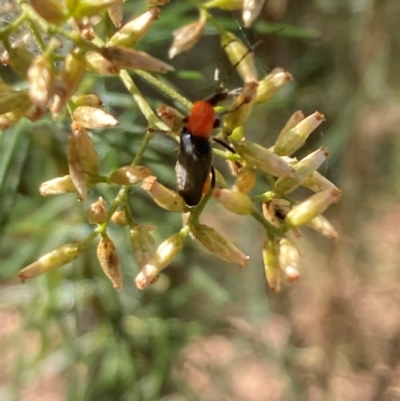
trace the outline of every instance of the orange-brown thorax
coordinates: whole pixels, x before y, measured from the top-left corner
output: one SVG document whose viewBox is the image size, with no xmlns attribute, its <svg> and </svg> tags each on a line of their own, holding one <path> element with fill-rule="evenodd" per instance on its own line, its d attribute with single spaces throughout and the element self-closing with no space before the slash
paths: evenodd
<svg viewBox="0 0 400 401">
<path fill-rule="evenodd" d="M 207 139 L 211 136 L 214 124 L 215 115 L 213 105 L 206 101 L 196 101 L 193 106 L 189 115 L 188 120 L 187 126 L 188 130 L 193 136 L 202 138 Z"/>
</svg>

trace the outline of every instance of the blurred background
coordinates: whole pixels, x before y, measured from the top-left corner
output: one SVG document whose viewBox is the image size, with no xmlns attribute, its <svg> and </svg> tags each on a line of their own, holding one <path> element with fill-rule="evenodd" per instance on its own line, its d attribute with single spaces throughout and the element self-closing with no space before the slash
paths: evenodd
<svg viewBox="0 0 400 401">
<path fill-rule="evenodd" d="M 253 219 L 225 212 L 211 201 L 201 219 L 228 237 L 252 257 L 249 267 L 242 270 L 219 260 L 191 241 L 154 286 L 140 292 L 133 283 L 138 270 L 130 249 L 128 232 L 115 226 L 110 232 L 122 261 L 124 289 L 116 294 L 98 265 L 94 247 L 70 265 L 22 285 L 17 281 L 17 272 L 44 253 L 64 243 L 82 239 L 92 230 L 83 214 L 87 206 L 78 202 L 75 193 L 42 199 L 37 190 L 42 182 L 68 173 L 65 154 L 69 119 L 22 121 L 0 135 L 0 351 L 0 401 L 130 401 L 134 400 L 175 401 L 400 401 L 400 229 L 399 177 L 400 75 L 399 1 L 393 0 L 266 0 L 262 13 L 251 29 L 240 28 L 240 14 L 212 11 L 220 23 L 251 44 L 261 41 L 254 52 L 260 77 L 279 66 L 291 73 L 295 79 L 267 104 L 257 105 L 246 127 L 246 137 L 270 147 L 291 113 L 301 109 L 306 115 L 319 110 L 327 119 L 298 153 L 300 157 L 322 145 L 328 147 L 332 155 L 320 171 L 342 189 L 342 200 L 326 213 L 341 235 L 333 242 L 304 229 L 300 244 L 302 252 L 301 279 L 276 294 L 267 289 L 261 255 L 264 231 Z M 114 77 L 103 78 L 87 75 L 80 91 L 99 94 L 108 110 L 121 121 L 118 128 L 95 132 L 94 136 L 104 173 L 130 163 L 144 134 L 146 122 L 120 81 Z M 214 71 L 217 66 L 225 75 L 231 68 L 223 56 L 216 31 L 209 26 L 198 46 L 170 61 L 177 71 L 161 78 L 192 101 L 215 92 Z M 197 12 L 189 1 L 171 0 L 139 47 L 166 61 L 173 30 L 197 18 Z M 139 222 L 158 226 L 156 235 L 158 243 L 181 227 L 181 216 L 161 210 L 136 186 L 129 193 L 133 214 Z M 144 161 L 164 184 L 174 188 L 175 142 L 158 134 L 145 153 Z M 134 80 L 153 107 L 170 100 L 133 75 Z M 92 190 L 88 203 L 101 195 L 111 203 L 119 188 L 99 185 Z M 15 18 L 9 1 L 0 1 L 2 25 Z M 142 2 L 126 1 L 125 8 L 127 18 L 145 11 Z M 6 81 L 25 87 L 7 67 L 0 67 L 0 73 Z M 233 75 L 226 84 L 230 89 L 240 85 L 239 78 Z M 229 170 L 221 160 L 216 162 L 230 183 Z M 299 200 L 308 194 L 299 192 Z"/>
</svg>

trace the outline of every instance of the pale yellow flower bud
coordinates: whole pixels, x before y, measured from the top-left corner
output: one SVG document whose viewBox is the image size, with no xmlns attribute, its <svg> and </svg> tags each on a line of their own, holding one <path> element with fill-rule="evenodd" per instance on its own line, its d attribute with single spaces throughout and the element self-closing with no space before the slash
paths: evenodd
<svg viewBox="0 0 400 401">
<path fill-rule="evenodd" d="M 160 12 L 159 8 L 153 8 L 136 18 L 128 22 L 117 32 L 113 35 L 107 43 L 106 46 L 115 46 L 134 47 L 147 33 L 150 29 L 154 20 L 157 20 Z"/>
<path fill-rule="evenodd" d="M 133 185 L 138 183 L 147 177 L 151 175 L 150 170 L 145 167 L 141 166 L 124 166 L 112 172 L 110 176 L 110 180 L 120 185 Z"/>
<path fill-rule="evenodd" d="M 149 176 L 143 179 L 142 188 L 143 189 L 148 192 L 155 202 L 161 207 L 167 210 L 174 212 L 179 212 L 183 211 L 186 207 L 186 202 L 178 193 L 167 188 L 158 182 L 156 176 Z"/>
<path fill-rule="evenodd" d="M 54 73 L 53 66 L 49 59 L 45 56 L 41 55 L 35 58 L 32 63 L 29 69 L 27 74 L 27 78 L 30 84 L 28 92 L 30 98 L 33 104 L 41 109 L 45 108 L 50 98 L 53 94 L 54 88 L 53 84 L 54 78 Z"/>
<path fill-rule="evenodd" d="M 257 90 L 256 103 L 266 102 L 270 99 L 284 86 L 288 83 L 293 80 L 292 75 L 288 72 L 280 68 L 275 68 L 260 81 Z"/>
<path fill-rule="evenodd" d="M 329 221 L 328 219 L 321 215 L 317 215 L 319 216 L 314 217 L 310 222 L 306 224 L 306 226 L 328 238 L 334 240 L 338 238 L 338 234 L 336 230 L 333 226 Z"/>
<path fill-rule="evenodd" d="M 294 241 L 284 236 L 279 242 L 279 261 L 281 269 L 286 273 L 287 281 L 292 282 L 299 278 L 299 274 L 298 270 L 300 259 L 300 254 L 299 250 Z"/>
<path fill-rule="evenodd" d="M 242 267 L 246 267 L 251 259 L 242 252 L 232 243 L 212 228 L 206 225 L 200 224 L 195 225 L 191 226 L 191 232 L 196 240 L 198 240 L 205 248 L 218 257 L 228 262 L 236 264 Z"/>
<path fill-rule="evenodd" d="M 68 164 L 70 176 L 73 183 L 76 188 L 79 195 L 79 200 L 85 200 L 87 196 L 88 190 L 84 168 L 81 160 L 79 154 L 77 147 L 76 140 L 74 136 L 70 136 L 68 142 L 67 154 L 68 158 Z"/>
<path fill-rule="evenodd" d="M 239 75 L 245 83 L 248 82 L 257 82 L 257 71 L 255 65 L 254 59 L 254 55 L 243 42 L 238 39 L 233 33 L 227 32 L 222 35 L 221 40 L 221 44 L 231 63 L 236 69 Z"/>
<path fill-rule="evenodd" d="M 166 73 L 169 71 L 174 71 L 174 67 L 144 52 L 131 49 L 120 46 L 102 48 L 102 55 L 108 60 L 123 69 L 138 69 L 158 73 Z"/>
<path fill-rule="evenodd" d="M 315 192 L 319 192 L 331 189 L 338 189 L 333 183 L 321 174 L 319 172 L 315 171 L 310 175 L 303 180 L 301 184 L 302 187 L 305 187 Z"/>
<path fill-rule="evenodd" d="M 87 17 L 95 15 L 107 10 L 110 7 L 119 2 L 119 0 L 78 0 L 80 1 L 72 0 L 66 0 L 66 5 L 70 15 L 71 15 L 78 19 L 86 16 Z"/>
<path fill-rule="evenodd" d="M 237 153 L 249 164 L 257 168 L 266 173 L 280 177 L 288 177 L 292 176 L 294 171 L 293 168 L 280 157 L 272 152 L 256 143 L 248 141 L 236 141 L 238 142 L 233 142 Z"/>
<path fill-rule="evenodd" d="M 222 188 L 215 188 L 213 191 L 213 195 L 217 201 L 221 204 L 228 210 L 232 212 L 240 215 L 251 214 L 255 210 L 252 202 L 249 196 L 243 193 L 236 191 L 228 189 Z"/>
<path fill-rule="evenodd" d="M 246 120 L 248 119 L 251 114 L 255 100 L 255 98 L 257 91 L 258 82 L 247 82 L 244 86 L 242 91 L 238 97 L 236 98 L 231 107 L 232 111 L 227 113 L 224 122 L 224 130 L 228 133 L 232 132 L 236 128 L 243 125 Z"/>
<path fill-rule="evenodd" d="M 65 244 L 46 254 L 31 264 L 20 271 L 18 275 L 21 281 L 24 282 L 29 279 L 36 277 L 41 274 L 46 273 L 50 270 L 60 267 L 72 261 L 78 257 L 80 253 L 79 245 L 72 243 L 70 244 Z"/>
<path fill-rule="evenodd" d="M 201 37 L 203 33 L 204 26 L 206 21 L 205 15 L 202 15 L 198 20 L 181 27 L 173 31 L 174 40 L 169 50 L 168 55 L 170 59 L 181 53 L 191 49 L 195 46 Z"/>
<path fill-rule="evenodd" d="M 113 287 L 119 290 L 122 288 L 122 277 L 119 257 L 114 244 L 109 237 L 103 236 L 98 246 L 97 251 L 97 256 L 100 264 L 105 274 L 109 278 L 113 285 Z"/>
<path fill-rule="evenodd" d="M 260 13 L 263 7 L 264 3 L 265 0 L 244 0 L 243 2 L 243 6 L 242 17 L 244 24 L 245 27 L 250 27 L 251 25 Z"/>
<path fill-rule="evenodd" d="M 314 218 L 325 211 L 332 203 L 336 202 L 340 199 L 341 191 L 337 189 L 330 189 L 325 191 L 320 192 L 313 195 L 304 201 L 294 206 L 290 212 L 287 215 L 285 219 L 285 224 L 289 227 L 298 227 L 308 223 Z"/>
<path fill-rule="evenodd" d="M 117 0 L 113 5 L 109 7 L 108 12 L 110 19 L 113 23 L 115 27 L 119 28 L 122 26 L 123 20 L 123 0 Z"/>
<path fill-rule="evenodd" d="M 303 180 L 322 165 L 325 161 L 329 155 L 328 149 L 322 147 L 314 152 L 308 155 L 297 163 L 293 165 L 294 171 L 293 177 L 283 177 L 278 179 L 275 183 L 274 188 L 274 192 L 279 195 L 287 194 L 295 190 L 301 184 Z"/>
<path fill-rule="evenodd" d="M 256 170 L 252 167 L 246 166 L 239 171 L 234 184 L 232 188 L 233 190 L 238 191 L 245 194 L 249 193 L 253 188 L 256 182 Z"/>
<path fill-rule="evenodd" d="M 170 106 L 164 104 L 160 106 L 159 106 L 156 111 L 158 117 L 173 131 L 178 131 L 183 127 L 184 123 L 183 121 L 185 116 L 176 109 Z"/>
<path fill-rule="evenodd" d="M 120 226 L 125 226 L 129 224 L 128 221 L 125 211 L 121 210 L 117 210 L 119 211 L 115 211 L 112 216 L 111 219 L 114 223 Z"/>
<path fill-rule="evenodd" d="M 101 100 L 98 95 L 94 94 L 88 94 L 86 95 L 75 95 L 71 98 L 73 102 L 76 107 L 83 106 L 89 106 L 98 108 L 102 107 L 103 104 Z"/>
<path fill-rule="evenodd" d="M 79 106 L 74 110 L 73 115 L 74 119 L 83 127 L 90 129 L 100 129 L 107 128 L 115 126 L 119 124 L 117 120 L 113 116 L 98 108 L 89 106 Z"/>
<path fill-rule="evenodd" d="M 0 93 L 0 114 L 4 114 L 22 109 L 26 110 L 31 104 L 28 95 L 26 91 L 16 91 L 10 88 L 10 90 L 5 90 Z"/>
<path fill-rule="evenodd" d="M 54 178 L 41 184 L 39 190 L 42 196 L 62 194 L 68 192 L 77 192 L 77 190 L 73 183 L 70 175 L 66 175 L 66 176 Z"/>
<path fill-rule="evenodd" d="M 263 258 L 266 277 L 268 283 L 271 290 L 275 292 L 279 292 L 281 288 L 280 283 L 281 283 L 282 273 L 279 262 L 279 245 L 276 240 L 266 239 L 263 249 Z"/>
<path fill-rule="evenodd" d="M 203 5 L 207 8 L 219 8 L 225 10 L 233 10 L 242 9 L 243 5 L 243 0 L 210 0 Z"/>
<path fill-rule="evenodd" d="M 157 228 L 153 226 L 143 225 L 133 225 L 130 230 L 130 239 L 133 253 L 139 266 L 141 270 L 147 263 L 151 259 L 155 252 L 155 241 L 153 237 L 150 232 Z"/>
<path fill-rule="evenodd" d="M 289 155 L 293 153 L 301 147 L 305 143 L 309 136 L 325 119 L 324 115 L 318 112 L 314 113 L 298 123 L 295 127 L 287 131 L 283 134 L 279 136 L 274 147 L 274 152 L 279 155 Z"/>
<path fill-rule="evenodd" d="M 63 5 L 61 1 L 55 0 L 29 0 L 30 4 L 39 15 L 48 22 L 55 24 L 59 24 L 63 21 L 64 17 Z"/>
<path fill-rule="evenodd" d="M 26 45 L 22 42 L 18 42 L 11 47 L 8 51 L 8 63 L 21 78 L 26 79 L 28 70 L 35 56 L 24 46 Z"/>
<path fill-rule="evenodd" d="M 98 200 L 90 205 L 86 212 L 87 217 L 90 224 L 101 224 L 107 221 L 107 216 L 106 201 L 101 197 L 99 197 Z"/>
<path fill-rule="evenodd" d="M 238 126 L 240 127 L 235 128 L 229 136 L 230 140 L 233 141 L 241 141 L 244 137 L 244 130 L 242 126 Z"/>
<path fill-rule="evenodd" d="M 155 253 L 147 263 L 142 268 L 135 281 L 138 288 L 143 289 L 154 282 L 158 278 L 160 271 L 167 267 L 177 255 L 181 252 L 185 237 L 180 233 L 175 233 L 165 240 L 157 249 Z"/>
<path fill-rule="evenodd" d="M 85 56 L 85 68 L 90 72 L 94 74 L 101 75 L 118 75 L 121 69 L 119 65 L 116 63 L 108 60 L 100 54 L 94 51 L 88 51 Z"/>
</svg>

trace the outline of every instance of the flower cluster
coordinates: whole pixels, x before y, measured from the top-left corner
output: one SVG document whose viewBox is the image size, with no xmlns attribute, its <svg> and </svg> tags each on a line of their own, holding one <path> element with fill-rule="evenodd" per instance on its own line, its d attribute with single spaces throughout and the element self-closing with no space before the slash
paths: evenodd
<svg viewBox="0 0 400 401">
<path fill-rule="evenodd" d="M 150 31 L 154 21 L 162 16 L 161 8 L 167 1 L 149 0 L 147 11 L 123 24 L 123 0 L 32 0 L 27 4 L 21 0 L 21 16 L 0 34 L 6 49 L 1 61 L 8 65 L 30 83 L 27 90 L 18 91 L 4 83 L 0 83 L 0 128 L 5 129 L 24 117 L 36 120 L 47 114 L 57 115 L 67 107 L 72 122 L 67 151 L 69 174 L 43 183 L 39 189 L 43 196 L 77 192 L 79 200 L 86 200 L 89 190 L 99 182 L 122 186 L 119 193 L 109 207 L 101 197 L 87 209 L 88 222 L 97 226 L 86 239 L 78 243 L 64 245 L 50 252 L 19 272 L 22 282 L 72 261 L 99 237 L 97 255 L 101 267 L 116 289 L 122 289 L 121 266 L 117 251 L 107 232 L 110 222 L 129 229 L 132 249 L 140 270 L 136 279 L 137 287 L 142 289 L 155 282 L 160 273 L 180 253 L 187 238 L 192 238 L 221 259 L 245 268 L 251 259 L 214 229 L 200 222 L 201 213 L 211 197 L 232 213 L 252 216 L 265 228 L 265 243 L 262 251 L 267 280 L 271 289 L 278 291 L 284 276 L 290 283 L 299 277 L 300 254 L 296 242 L 300 227 L 307 226 L 332 239 L 337 237 L 336 231 L 322 213 L 340 198 L 340 189 L 316 171 L 330 154 L 325 148 L 320 148 L 298 161 L 293 155 L 304 144 L 311 133 L 325 120 L 318 111 L 306 117 L 300 112 L 295 112 L 283 127 L 272 148 L 267 148 L 246 138 L 244 125 L 257 105 L 266 102 L 293 79 L 290 73 L 278 68 L 259 80 L 252 52 L 233 33 L 222 29 L 209 11 L 215 7 L 228 10 L 241 9 L 245 26 L 249 26 L 261 11 L 264 0 L 212 0 L 198 4 L 199 19 L 174 31 L 169 54 L 170 58 L 193 48 L 199 40 L 207 23 L 214 25 L 221 37 L 221 47 L 243 81 L 243 87 L 228 93 L 229 104 L 216 108 L 223 117 L 221 126 L 215 131 L 215 137 L 227 150 L 214 148 L 214 153 L 225 158 L 231 167 L 234 183 L 228 187 L 222 174 L 214 169 L 201 201 L 196 207 L 189 207 L 179 193 L 163 185 L 148 167 L 142 165 L 141 158 L 156 129 L 167 131 L 178 141 L 186 120 L 181 112 L 168 105 L 162 105 L 154 113 L 126 71 L 132 70 L 170 97 L 190 110 L 191 103 L 148 72 L 165 73 L 173 70 L 173 66 L 133 47 Z M 114 126 L 119 122 L 103 110 L 101 99 L 95 94 L 75 95 L 87 71 L 102 75 L 119 75 L 147 120 L 149 128 L 131 165 L 120 167 L 106 175 L 99 174 L 99 158 L 89 130 L 102 129 Z M 138 184 L 162 209 L 183 214 L 183 228 L 166 239 L 157 247 L 151 232 L 157 228 L 135 222 L 127 200 L 128 188 Z M 42 53 L 35 56 L 21 45 L 15 46 L 5 39 L 22 22 L 34 18 L 39 21 L 38 40 Z M 116 32 L 106 41 L 102 41 L 93 30 L 94 16 L 108 12 Z M 309 188 L 314 194 L 299 203 L 288 196 L 299 187 Z M 72 42 L 72 50 L 62 57 L 57 52 L 60 45 L 59 36 Z M 257 194 L 252 193 L 257 182 L 266 182 L 264 190 Z M 40 33 L 46 36 L 47 44 L 40 38 Z M 69 30 L 62 28 L 67 23 Z"/>
</svg>

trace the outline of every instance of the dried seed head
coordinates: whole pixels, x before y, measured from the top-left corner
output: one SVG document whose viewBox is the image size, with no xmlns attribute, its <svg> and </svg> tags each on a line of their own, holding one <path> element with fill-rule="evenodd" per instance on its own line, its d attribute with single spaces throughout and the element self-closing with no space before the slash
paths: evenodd
<svg viewBox="0 0 400 401">
<path fill-rule="evenodd" d="M 163 105 L 159 106 L 156 111 L 158 117 L 173 131 L 179 131 L 183 126 L 184 115 L 174 108 L 163 104 Z"/>
<path fill-rule="evenodd" d="M 306 224 L 306 226 L 328 238 L 334 240 L 338 238 L 338 234 L 336 230 L 333 226 L 329 221 L 328 219 L 321 215 L 317 215 L 319 216 L 314 217 L 310 222 Z"/>
<path fill-rule="evenodd" d="M 194 22 L 188 24 L 173 31 L 174 40 L 169 50 L 168 54 L 170 59 L 174 58 L 177 55 L 190 49 L 194 47 L 202 36 L 204 27 L 206 21 L 206 17 L 203 13 L 198 20 Z"/>
<path fill-rule="evenodd" d="M 283 134 L 279 136 L 274 147 L 274 153 L 282 156 L 285 155 L 290 155 L 300 148 L 305 143 L 309 136 L 325 119 L 324 115 L 318 112 L 314 113 L 298 123 L 295 127 L 287 131 Z"/>
<path fill-rule="evenodd" d="M 127 218 L 125 211 L 121 210 L 117 210 L 119 211 L 115 211 L 112 216 L 111 219 L 114 223 L 120 226 L 125 226 L 129 224 Z"/>
<path fill-rule="evenodd" d="M 118 75 L 121 69 L 119 65 L 115 63 L 108 60 L 99 53 L 92 51 L 88 51 L 85 56 L 85 68 L 90 72 L 94 74 L 101 75 Z"/>
<path fill-rule="evenodd" d="M 244 0 L 243 2 L 243 6 L 242 17 L 244 24 L 245 27 L 250 27 L 251 25 L 258 16 L 260 13 L 263 7 L 265 0 Z"/>
<path fill-rule="evenodd" d="M 297 163 L 293 165 L 294 171 L 293 177 L 283 177 L 278 179 L 275 183 L 274 188 L 274 192 L 279 195 L 287 194 L 295 190 L 299 186 L 305 178 L 311 174 L 323 164 L 330 154 L 326 148 L 321 147 L 317 150 L 304 158 Z"/>
<path fill-rule="evenodd" d="M 236 264 L 242 267 L 246 267 L 251 259 L 242 252 L 232 243 L 212 228 L 206 225 L 197 224 L 192 226 L 191 227 L 191 232 L 196 240 L 197 240 L 207 249 L 212 253 L 223 260 Z"/>
<path fill-rule="evenodd" d="M 68 192 L 77 192 L 77 190 L 73 183 L 70 175 L 66 175 L 66 176 L 54 178 L 54 179 L 47 181 L 41 184 L 39 189 L 41 196 L 55 195 L 62 194 Z"/>
<path fill-rule="evenodd" d="M 285 224 L 289 227 L 298 227 L 304 225 L 308 223 L 314 218 L 325 211 L 332 203 L 336 202 L 340 199 L 341 191 L 337 189 L 330 189 L 325 191 L 317 193 L 313 195 L 304 201 L 294 206 L 290 212 L 287 215 L 285 219 Z"/>
<path fill-rule="evenodd" d="M 227 114 L 224 121 L 224 130 L 228 133 L 230 133 L 236 128 L 243 125 L 246 120 L 248 119 L 251 114 L 252 110 L 256 97 L 258 82 L 247 82 L 244 86 L 242 91 L 238 97 L 236 98 L 231 107 L 232 111 Z"/>
<path fill-rule="evenodd" d="M 219 8 L 225 10 L 233 10 L 242 9 L 243 5 L 243 0 L 210 0 L 203 5 L 207 8 Z"/>
<path fill-rule="evenodd" d="M 93 107 L 89 106 L 79 106 L 74 110 L 73 115 L 75 120 L 83 127 L 90 129 L 100 129 L 112 127 L 118 125 L 118 121 L 111 115 L 98 108 Z"/>
<path fill-rule="evenodd" d="M 148 192 L 155 202 L 161 207 L 167 210 L 174 212 L 182 212 L 186 207 L 186 202 L 178 193 L 167 188 L 158 182 L 156 176 L 149 176 L 143 179 L 142 188 L 143 189 Z"/>
<path fill-rule="evenodd" d="M 279 242 L 279 261 L 281 269 L 286 273 L 287 281 L 292 282 L 299 278 L 299 274 L 298 270 L 300 259 L 300 253 L 294 241 L 284 236 Z"/>
<path fill-rule="evenodd" d="M 79 200 L 85 200 L 87 196 L 88 190 L 84 168 L 81 160 L 79 154 L 76 143 L 76 139 L 74 136 L 70 136 L 68 142 L 68 147 L 67 151 L 69 171 L 71 179 L 79 194 Z"/>
<path fill-rule="evenodd" d="M 110 176 L 110 180 L 120 185 L 132 185 L 136 184 L 140 182 L 145 178 L 151 175 L 150 170 L 143 166 L 124 166 L 112 172 Z"/>
<path fill-rule="evenodd" d="M 119 290 L 122 288 L 122 279 L 120 263 L 119 257 L 116 250 L 114 243 L 107 236 L 103 236 L 98 246 L 97 251 L 97 256 L 100 264 L 105 274 L 109 278 L 113 285 L 113 287 Z"/>
<path fill-rule="evenodd" d="M 98 108 L 102 107 L 103 104 L 101 100 L 98 95 L 94 94 L 89 94 L 87 95 L 76 95 L 71 98 L 73 102 L 76 107 L 83 106 L 89 106 Z"/>
<path fill-rule="evenodd" d="M 144 52 L 135 50 L 120 46 L 115 46 L 111 47 L 105 47 L 102 51 L 102 55 L 107 59 L 122 69 L 138 69 L 158 73 L 166 73 L 169 71 L 174 71 L 174 68 L 170 65 Z"/>
<path fill-rule="evenodd" d="M 245 166 L 238 172 L 234 185 L 232 189 L 236 191 L 238 191 L 245 194 L 249 193 L 253 188 L 256 182 L 256 171 L 253 167 Z"/>
<path fill-rule="evenodd" d="M 338 189 L 333 183 L 321 174 L 319 172 L 315 171 L 304 180 L 302 181 L 301 186 L 309 189 L 315 192 L 319 192 L 331 189 Z"/>
<path fill-rule="evenodd" d="M 264 77 L 259 83 L 257 90 L 256 103 L 266 102 L 271 98 L 284 86 L 288 83 L 293 80 L 292 75 L 280 68 L 276 68 Z"/>
<path fill-rule="evenodd" d="M 236 69 L 239 75 L 245 83 L 248 82 L 257 82 L 257 71 L 255 65 L 253 52 L 249 50 L 247 46 L 241 41 L 231 32 L 227 32 L 222 35 L 221 40 L 221 44 L 231 63 Z"/>
<path fill-rule="evenodd" d="M 79 245 L 72 243 L 70 244 L 65 244 L 46 254 L 33 263 L 21 270 L 18 275 L 21 281 L 24 282 L 29 279 L 36 277 L 51 270 L 62 266 L 72 261 L 78 257 L 80 253 Z"/>
<path fill-rule="evenodd" d="M 214 188 L 213 195 L 217 201 L 223 205 L 226 209 L 232 212 L 240 215 L 251 214 L 254 210 L 254 206 L 249 196 L 243 193 L 229 189 L 221 188 Z"/>
<path fill-rule="evenodd" d="M 154 254 L 156 249 L 155 245 L 155 241 L 153 237 L 150 232 L 157 228 L 153 226 L 143 225 L 133 225 L 130 230 L 130 239 L 133 253 L 139 266 L 141 270 L 144 267 Z"/>
<path fill-rule="evenodd" d="M 90 224 L 101 224 L 107 221 L 107 216 L 106 201 L 101 197 L 99 197 L 98 200 L 90 205 L 86 212 L 87 217 Z"/>
<path fill-rule="evenodd" d="M 158 278 L 160 271 L 168 266 L 172 261 L 182 250 L 184 239 L 185 237 L 180 233 L 175 233 L 165 240 L 157 249 L 155 253 L 147 263 L 142 268 L 135 281 L 138 288 L 143 289 L 154 282 Z"/>
<path fill-rule="evenodd" d="M 109 7 L 108 12 L 109 16 L 115 27 L 119 28 L 122 26 L 123 20 L 123 0 L 117 0 L 113 5 Z"/>
<path fill-rule="evenodd" d="M 119 2 L 119 0 L 78 0 L 80 1 L 72 0 L 66 0 L 66 5 L 70 15 L 78 19 L 85 17 L 96 15 L 106 10 L 110 7 Z"/>
<path fill-rule="evenodd" d="M 72 136 L 74 139 L 77 154 L 80 160 L 82 166 L 85 173 L 89 175 L 99 175 L 99 164 L 98 155 L 96 150 L 92 139 L 88 132 L 78 123 L 74 121 L 71 125 L 72 131 Z"/>
<path fill-rule="evenodd" d="M 30 4 L 39 15 L 48 22 L 54 24 L 59 24 L 63 21 L 64 17 L 64 8 L 61 1 L 55 0 L 29 0 Z"/>
<path fill-rule="evenodd" d="M 39 108 L 44 109 L 53 94 L 54 88 L 54 73 L 53 66 L 49 59 L 45 55 L 40 55 L 35 58 L 29 68 L 27 76 L 30 86 L 28 92 L 30 98 L 33 104 Z"/>
<path fill-rule="evenodd" d="M 160 13 L 160 10 L 157 8 L 153 8 L 136 18 L 128 22 L 117 32 L 113 35 L 107 43 L 106 46 L 110 47 L 113 46 L 134 47 L 147 33 L 150 29 L 152 25 L 153 21 L 157 20 Z"/>
<path fill-rule="evenodd" d="M 279 177 L 288 177 L 292 176 L 294 171 L 292 167 L 281 158 L 272 152 L 256 143 L 248 141 L 234 141 L 234 145 L 237 152 L 246 162 L 266 173 Z"/>
<path fill-rule="evenodd" d="M 279 245 L 276 240 L 266 239 L 263 249 L 263 258 L 266 277 L 268 283 L 271 290 L 275 292 L 279 292 L 281 288 L 280 283 L 281 283 L 282 273 L 279 263 Z"/>
</svg>

